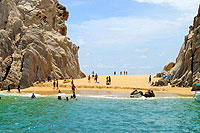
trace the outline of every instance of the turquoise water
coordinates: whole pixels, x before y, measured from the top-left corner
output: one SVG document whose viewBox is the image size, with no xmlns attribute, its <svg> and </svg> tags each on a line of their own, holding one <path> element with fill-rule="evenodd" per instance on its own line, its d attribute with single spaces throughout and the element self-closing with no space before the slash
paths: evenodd
<svg viewBox="0 0 200 133">
<path fill-rule="evenodd" d="M 190 98 L 174 98 L 152 99 L 123 99 L 101 98 L 82 97 L 78 97 L 78 100 L 70 100 L 68 103 L 64 100 L 58 101 L 56 96 L 40 97 L 33 99 L 29 98 L 29 97 L 0 95 L 3 98 L 0 101 L 0 132 L 70 132 L 200 132 L 200 103 Z"/>
</svg>

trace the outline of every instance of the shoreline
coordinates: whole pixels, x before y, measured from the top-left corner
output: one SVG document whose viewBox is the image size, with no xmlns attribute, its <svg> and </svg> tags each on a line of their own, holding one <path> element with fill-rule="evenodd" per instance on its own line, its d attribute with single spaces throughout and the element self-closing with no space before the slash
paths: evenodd
<svg viewBox="0 0 200 133">
<path fill-rule="evenodd" d="M 105 85 L 105 80 L 106 76 L 102 75 L 100 75 L 98 81 L 100 82 L 99 84 L 95 83 L 92 79 L 89 83 L 87 79 L 88 78 L 79 79 L 75 79 L 74 81 L 76 88 L 77 88 L 76 93 L 80 95 L 104 95 L 108 96 L 111 95 L 128 98 L 130 97 L 130 93 L 134 90 L 138 90 L 144 92 L 148 90 L 153 90 L 157 98 L 158 97 L 192 97 L 194 92 L 191 92 L 191 87 L 187 88 L 179 87 L 173 87 L 173 88 L 169 86 L 160 87 L 156 87 L 150 86 L 150 85 L 147 81 L 149 75 L 129 75 L 125 76 L 123 75 L 119 75 L 111 76 L 112 78 L 112 84 L 110 85 Z M 21 89 L 21 93 L 34 93 L 42 95 L 54 95 L 58 94 L 58 90 L 54 89 L 53 88 L 52 84 L 54 83 L 52 82 L 43 82 L 45 83 L 35 84 L 34 83 L 34 87 L 30 87 L 25 89 Z M 70 94 L 72 94 L 71 89 L 71 83 L 63 84 L 63 80 L 59 80 L 59 88 L 61 91 L 61 93 Z M 18 93 L 18 89 L 13 89 L 8 93 Z M 161 78 L 152 78 L 152 82 L 157 80 Z M 7 92 L 7 90 L 3 90 L 3 92 Z"/>
</svg>

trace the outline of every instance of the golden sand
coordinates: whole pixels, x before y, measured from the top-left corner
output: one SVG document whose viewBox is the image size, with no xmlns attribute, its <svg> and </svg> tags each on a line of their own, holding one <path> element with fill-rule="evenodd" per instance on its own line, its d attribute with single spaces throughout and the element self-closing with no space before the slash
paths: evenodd
<svg viewBox="0 0 200 133">
<path fill-rule="evenodd" d="M 91 79 L 90 83 L 87 78 L 88 77 L 81 79 L 76 79 L 75 78 L 74 83 L 77 89 L 77 94 L 84 95 L 112 95 L 129 97 L 129 94 L 134 90 L 140 90 L 144 92 L 145 92 L 150 89 L 154 91 L 156 97 L 168 97 L 173 96 L 173 97 L 177 96 L 192 97 L 194 92 L 191 92 L 191 88 L 171 87 L 170 85 L 165 87 L 154 87 L 149 83 L 148 82 L 149 75 L 117 75 L 111 76 L 111 85 L 105 85 L 107 76 L 102 76 L 101 74 L 98 78 L 99 83 L 95 83 L 94 79 L 91 78 Z M 46 83 L 35 84 L 34 87 L 27 88 L 25 89 L 21 89 L 22 94 L 23 93 L 35 93 L 43 95 L 53 95 L 58 94 L 58 90 L 57 89 L 53 89 L 53 82 L 44 82 Z M 71 83 L 63 83 L 63 80 L 59 80 L 59 89 L 62 93 L 71 94 Z M 153 78 L 153 75 L 152 77 L 152 81 L 156 81 L 160 79 L 158 78 Z M 12 88 L 11 92 L 17 92 L 17 90 Z"/>
</svg>

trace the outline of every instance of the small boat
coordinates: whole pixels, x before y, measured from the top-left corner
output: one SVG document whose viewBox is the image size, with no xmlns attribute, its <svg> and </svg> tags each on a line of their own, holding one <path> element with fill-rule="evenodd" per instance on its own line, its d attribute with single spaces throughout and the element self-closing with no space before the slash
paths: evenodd
<svg viewBox="0 0 200 133">
<path fill-rule="evenodd" d="M 191 91 L 195 91 L 195 93 L 193 97 L 196 99 L 194 100 L 200 101 L 200 83 L 195 83 L 193 86 Z"/>
</svg>

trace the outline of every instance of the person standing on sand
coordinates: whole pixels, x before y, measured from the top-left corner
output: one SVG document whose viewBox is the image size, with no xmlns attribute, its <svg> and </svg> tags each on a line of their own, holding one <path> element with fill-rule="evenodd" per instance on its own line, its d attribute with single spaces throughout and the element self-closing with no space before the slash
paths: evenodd
<svg viewBox="0 0 200 133">
<path fill-rule="evenodd" d="M 55 89 L 56 83 L 54 79 L 53 84 L 53 89 Z"/>
<path fill-rule="evenodd" d="M 19 83 L 17 90 L 18 89 L 19 94 L 20 92 L 20 85 Z"/>
<path fill-rule="evenodd" d="M 92 78 L 94 78 L 94 70 L 92 73 Z"/>
<path fill-rule="evenodd" d="M 120 72 L 120 75 L 122 75 L 122 72 Z"/>
<path fill-rule="evenodd" d="M 149 83 L 151 83 L 151 74 L 149 77 Z"/>
<path fill-rule="evenodd" d="M 88 75 L 88 81 L 90 84 L 90 79 L 91 79 L 90 75 Z"/>
<path fill-rule="evenodd" d="M 106 85 L 109 85 L 109 79 L 107 75 L 106 80 Z"/>
<path fill-rule="evenodd" d="M 111 85 L 111 77 L 110 76 L 108 77 L 109 85 Z"/>
<path fill-rule="evenodd" d="M 98 74 L 96 73 L 94 80 L 97 82 L 98 78 Z"/>
<path fill-rule="evenodd" d="M 128 74 L 127 70 L 126 72 L 126 76 Z"/>
<path fill-rule="evenodd" d="M 58 91 L 58 85 L 59 87 L 58 83 L 58 79 L 57 78 L 57 82 L 56 85 Z"/>
<path fill-rule="evenodd" d="M 8 92 L 10 92 L 10 85 L 8 85 Z"/>
</svg>

